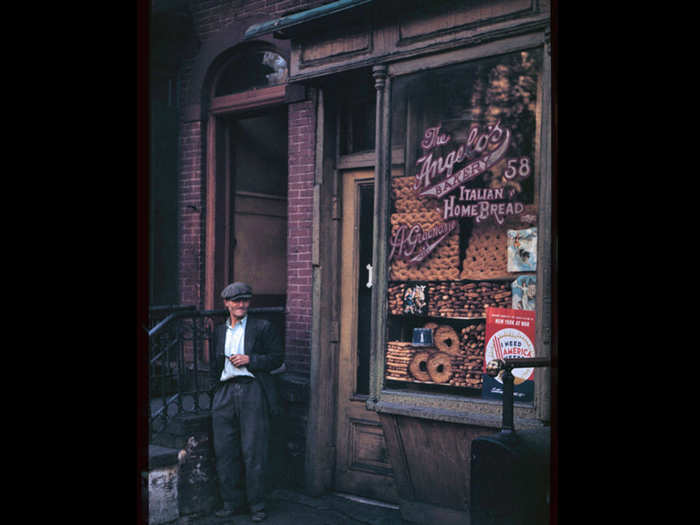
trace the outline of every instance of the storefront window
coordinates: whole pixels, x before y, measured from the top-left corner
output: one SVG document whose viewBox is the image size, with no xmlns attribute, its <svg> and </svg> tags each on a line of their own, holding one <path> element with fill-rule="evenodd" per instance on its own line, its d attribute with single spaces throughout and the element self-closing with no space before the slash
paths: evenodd
<svg viewBox="0 0 700 525">
<path fill-rule="evenodd" d="M 485 362 L 495 357 L 530 357 L 536 355 L 535 343 L 538 201 L 537 197 L 539 113 L 542 55 L 540 47 L 398 77 L 392 79 L 392 148 L 404 150 L 404 166 L 392 169 L 388 273 L 388 316 L 385 361 L 384 387 L 449 393 L 477 397 L 498 397 L 500 379 L 484 375 Z M 533 401 L 534 384 L 532 369 L 515 369 L 515 401 Z"/>
</svg>

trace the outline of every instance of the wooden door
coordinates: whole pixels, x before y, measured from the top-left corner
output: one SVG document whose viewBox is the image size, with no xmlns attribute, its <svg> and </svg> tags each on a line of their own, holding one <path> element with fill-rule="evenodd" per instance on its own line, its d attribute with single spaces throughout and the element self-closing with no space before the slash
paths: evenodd
<svg viewBox="0 0 700 525">
<path fill-rule="evenodd" d="M 367 287 L 369 272 L 366 266 L 372 262 L 372 232 L 374 191 L 372 170 L 346 172 L 343 176 L 341 279 L 341 322 L 338 376 L 338 403 L 337 410 L 335 490 L 389 502 L 398 502 L 398 495 L 389 460 L 384 434 L 377 414 L 365 407 L 369 391 L 369 353 L 370 341 L 369 330 L 371 315 L 371 289 Z"/>
<path fill-rule="evenodd" d="M 287 148 L 288 136 L 287 107 L 283 106 L 266 112 L 239 118 L 231 118 L 227 124 L 228 140 L 227 167 L 230 173 L 230 199 L 232 211 L 229 215 L 231 224 L 227 238 L 231 253 L 229 273 L 231 281 L 244 281 L 252 286 L 254 293 L 252 306 L 285 306 L 287 267 Z"/>
</svg>

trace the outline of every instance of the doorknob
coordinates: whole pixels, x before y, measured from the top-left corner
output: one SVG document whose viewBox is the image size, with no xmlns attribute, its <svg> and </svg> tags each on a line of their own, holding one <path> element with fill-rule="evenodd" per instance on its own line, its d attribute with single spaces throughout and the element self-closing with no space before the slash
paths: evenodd
<svg viewBox="0 0 700 525">
<path fill-rule="evenodd" d="M 366 284 L 366 288 L 371 288 L 373 283 L 373 269 L 371 264 L 367 264 L 366 267 L 369 273 L 368 276 L 368 281 Z"/>
</svg>

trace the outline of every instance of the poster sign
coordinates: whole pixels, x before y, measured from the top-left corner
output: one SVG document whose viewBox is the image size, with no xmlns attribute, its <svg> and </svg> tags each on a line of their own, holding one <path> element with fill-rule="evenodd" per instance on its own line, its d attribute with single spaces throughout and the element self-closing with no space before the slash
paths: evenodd
<svg viewBox="0 0 700 525">
<path fill-rule="evenodd" d="M 427 284 L 423 283 L 424 284 L 417 284 L 413 286 L 408 286 L 406 287 L 403 295 L 404 305 L 403 313 L 412 315 L 423 316 L 427 315 L 427 294 L 426 292 Z"/>
<path fill-rule="evenodd" d="M 516 310 L 535 310 L 536 306 L 536 275 L 520 275 L 516 280 L 511 283 L 512 297 L 512 308 Z"/>
<path fill-rule="evenodd" d="M 528 358 L 535 357 L 535 312 L 530 310 L 520 310 L 486 307 L 486 320 L 484 368 L 482 393 L 483 397 L 502 399 L 503 391 L 502 370 L 497 377 L 488 376 L 485 372 L 487 363 L 495 359 Z M 514 376 L 514 401 L 532 401 L 534 390 L 534 367 L 527 368 L 514 368 L 512 372 Z"/>
<path fill-rule="evenodd" d="M 537 255 L 537 227 L 520 230 L 507 230 L 507 268 L 509 272 L 519 272 L 536 271 Z"/>
</svg>

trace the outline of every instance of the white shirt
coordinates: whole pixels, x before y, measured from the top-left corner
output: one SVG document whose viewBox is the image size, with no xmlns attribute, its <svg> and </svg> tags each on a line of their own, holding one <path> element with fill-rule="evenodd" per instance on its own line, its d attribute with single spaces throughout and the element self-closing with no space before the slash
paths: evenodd
<svg viewBox="0 0 700 525">
<path fill-rule="evenodd" d="M 255 377 L 247 368 L 246 366 L 236 367 L 230 362 L 229 357 L 235 354 L 244 354 L 244 342 L 245 330 L 247 323 L 247 316 L 231 327 L 230 318 L 226 321 L 225 351 L 226 361 L 220 379 L 222 382 L 236 376 L 246 376 Z"/>
</svg>

